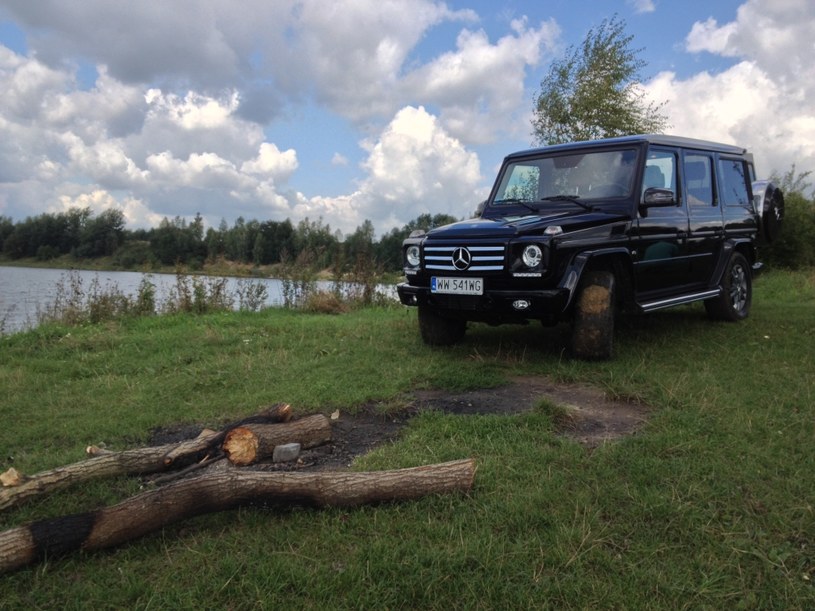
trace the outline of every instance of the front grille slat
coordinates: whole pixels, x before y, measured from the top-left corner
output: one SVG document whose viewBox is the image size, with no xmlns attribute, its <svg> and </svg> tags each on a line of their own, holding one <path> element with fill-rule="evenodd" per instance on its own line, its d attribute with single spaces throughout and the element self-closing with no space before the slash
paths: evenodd
<svg viewBox="0 0 815 611">
<path fill-rule="evenodd" d="M 464 273 L 472 273 L 495 272 L 504 270 L 505 253 L 506 249 L 505 245 L 485 245 L 464 243 L 451 245 L 437 246 L 425 246 L 423 253 L 424 268 L 428 270 Z M 457 269 L 453 264 L 452 258 L 454 251 L 459 248 L 466 248 L 472 257 L 469 267 L 464 270 Z"/>
</svg>

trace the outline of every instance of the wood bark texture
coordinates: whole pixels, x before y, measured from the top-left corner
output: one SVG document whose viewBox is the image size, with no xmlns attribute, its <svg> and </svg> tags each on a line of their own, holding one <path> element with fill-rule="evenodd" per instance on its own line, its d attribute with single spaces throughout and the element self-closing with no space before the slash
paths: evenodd
<svg viewBox="0 0 815 611">
<path fill-rule="evenodd" d="M 7 572 L 48 557 L 57 556 L 76 550 L 89 551 L 112 547 L 147 534 L 177 521 L 197 515 L 231 509 L 249 504 L 274 505 L 301 504 L 320 507 L 334 506 L 349 507 L 372 503 L 414 499 L 433 494 L 470 491 L 473 483 L 476 467 L 473 458 L 433 465 L 389 471 L 372 472 L 268 473 L 256 471 L 234 471 L 188 479 L 132 497 L 116 505 L 91 512 L 43 520 L 0 533 L 0 573 Z"/>
<path fill-rule="evenodd" d="M 209 455 L 220 451 L 220 445 L 229 430 L 245 424 L 277 422 L 285 422 L 291 418 L 291 407 L 287 404 L 278 404 L 250 417 L 228 425 L 220 432 L 205 430 L 195 439 L 166 445 L 111 452 L 91 446 L 86 450 L 92 457 L 82 461 L 26 477 L 21 475 L 10 485 L 5 484 L 0 490 L 0 511 L 11 508 L 40 495 L 67 488 L 77 483 L 104 477 L 154 473 L 172 468 L 187 466 L 204 458 Z"/>
<path fill-rule="evenodd" d="M 226 433 L 223 444 L 223 449 L 229 460 L 236 466 L 245 466 L 271 457 L 276 446 L 291 443 L 299 443 L 305 450 L 331 441 L 331 425 L 327 417 L 318 414 L 281 424 L 249 424 L 234 428 Z"/>
</svg>

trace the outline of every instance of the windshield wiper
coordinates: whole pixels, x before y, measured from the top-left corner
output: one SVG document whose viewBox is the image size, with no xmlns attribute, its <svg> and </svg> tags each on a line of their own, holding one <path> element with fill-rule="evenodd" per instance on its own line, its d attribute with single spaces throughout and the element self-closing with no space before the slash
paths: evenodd
<svg viewBox="0 0 815 611">
<path fill-rule="evenodd" d="M 575 196 L 560 194 L 562 195 L 557 195 L 545 197 L 540 198 L 543 201 L 564 201 L 576 204 L 577 205 L 588 211 L 593 211 L 594 207 L 580 200 L 579 196 Z"/>
<path fill-rule="evenodd" d="M 519 204 L 524 207 L 533 212 L 537 213 L 538 209 L 530 204 L 528 200 L 524 200 L 517 198 L 507 198 L 501 199 L 493 200 L 492 204 Z"/>
</svg>

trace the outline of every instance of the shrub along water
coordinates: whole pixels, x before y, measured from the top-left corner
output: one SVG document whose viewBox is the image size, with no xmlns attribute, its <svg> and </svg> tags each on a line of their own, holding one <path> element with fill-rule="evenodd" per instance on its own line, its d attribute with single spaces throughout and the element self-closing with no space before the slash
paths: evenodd
<svg viewBox="0 0 815 611">
<path fill-rule="evenodd" d="M 65 325 L 93 324 L 127 317 L 150 316 L 162 313 L 181 313 L 202 314 L 235 309 L 256 312 L 263 308 L 268 298 L 268 290 L 263 283 L 244 278 L 239 279 L 231 290 L 226 277 L 190 275 L 179 268 L 176 272 L 176 281 L 163 301 L 158 302 L 156 287 L 148 273 L 144 275 L 134 296 L 126 295 L 114 281 L 104 285 L 95 276 L 86 288 L 79 273 L 74 270 L 66 272 L 58 281 L 53 301 L 39 311 L 37 317 L 39 324 L 58 323 Z M 317 313 L 340 313 L 356 307 L 363 307 L 376 304 L 383 305 L 390 299 L 377 291 L 376 272 L 367 258 L 359 262 L 351 276 L 336 273 L 330 290 L 318 289 L 317 277 L 319 272 L 308 253 L 304 251 L 295 262 L 287 262 L 280 268 L 284 308 L 295 308 Z M 0 335 L 4 325 L 0 320 Z"/>
<path fill-rule="evenodd" d="M 136 294 L 131 296 L 124 293 L 114 281 L 103 285 L 95 276 L 86 288 L 78 272 L 72 270 L 65 273 L 58 281 L 53 301 L 37 313 L 38 324 L 55 323 L 70 325 L 93 324 L 127 317 L 150 316 L 160 313 L 182 313 L 203 314 L 213 312 L 231 310 L 237 300 L 240 310 L 258 311 L 265 303 L 267 296 L 267 289 L 262 283 L 241 279 L 231 293 L 227 286 L 227 278 L 191 276 L 179 270 L 176 274 L 176 283 L 162 302 L 157 301 L 156 287 L 149 274 L 143 276 Z"/>
</svg>

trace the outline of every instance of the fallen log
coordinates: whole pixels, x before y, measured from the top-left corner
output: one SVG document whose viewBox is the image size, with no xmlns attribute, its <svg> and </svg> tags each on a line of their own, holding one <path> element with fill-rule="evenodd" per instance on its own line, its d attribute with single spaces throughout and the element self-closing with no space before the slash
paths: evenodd
<svg viewBox="0 0 815 611">
<path fill-rule="evenodd" d="M 305 450 L 331 441 L 331 422 L 323 415 L 318 414 L 281 424 L 252 424 L 236 427 L 226 433 L 222 448 L 228 459 L 236 466 L 245 466 L 271 457 L 276 446 L 288 443 L 299 443 Z"/>
<path fill-rule="evenodd" d="M 72 486 L 77 483 L 104 477 L 156 473 L 170 468 L 187 466 L 207 456 L 220 451 L 220 445 L 226 433 L 233 428 L 247 423 L 268 422 L 285 422 L 291 418 L 291 407 L 287 404 L 278 404 L 257 414 L 229 425 L 220 432 L 205 430 L 195 439 L 166 445 L 112 452 L 89 446 L 86 451 L 93 456 L 89 459 L 27 477 L 19 474 L 0 489 L 0 511 L 16 506 L 35 497 Z"/>
<path fill-rule="evenodd" d="M 207 449 L 218 433 L 209 430 L 193 440 L 167 445 L 133 449 L 119 452 L 106 452 L 82 461 L 26 477 L 21 477 L 16 485 L 0 488 L 0 510 L 11 508 L 38 496 L 67 488 L 77 483 L 99 478 L 122 475 L 155 473 L 167 469 L 169 465 L 165 460 L 168 453 L 175 452 L 179 446 L 183 446 L 186 455 L 196 454 Z"/>
<path fill-rule="evenodd" d="M 231 509 L 250 504 L 272 505 L 299 504 L 321 507 L 348 507 L 380 502 L 410 500 L 433 494 L 470 491 L 476 468 L 474 459 L 468 459 L 432 465 L 391 471 L 371 472 L 272 473 L 254 471 L 233 471 L 183 480 L 130 498 L 116 505 L 95 511 L 43 520 L 0 533 L 0 573 L 11 571 L 37 561 L 77 550 L 91 551 L 112 547 L 147 534 L 177 521 L 198 515 Z"/>
</svg>

